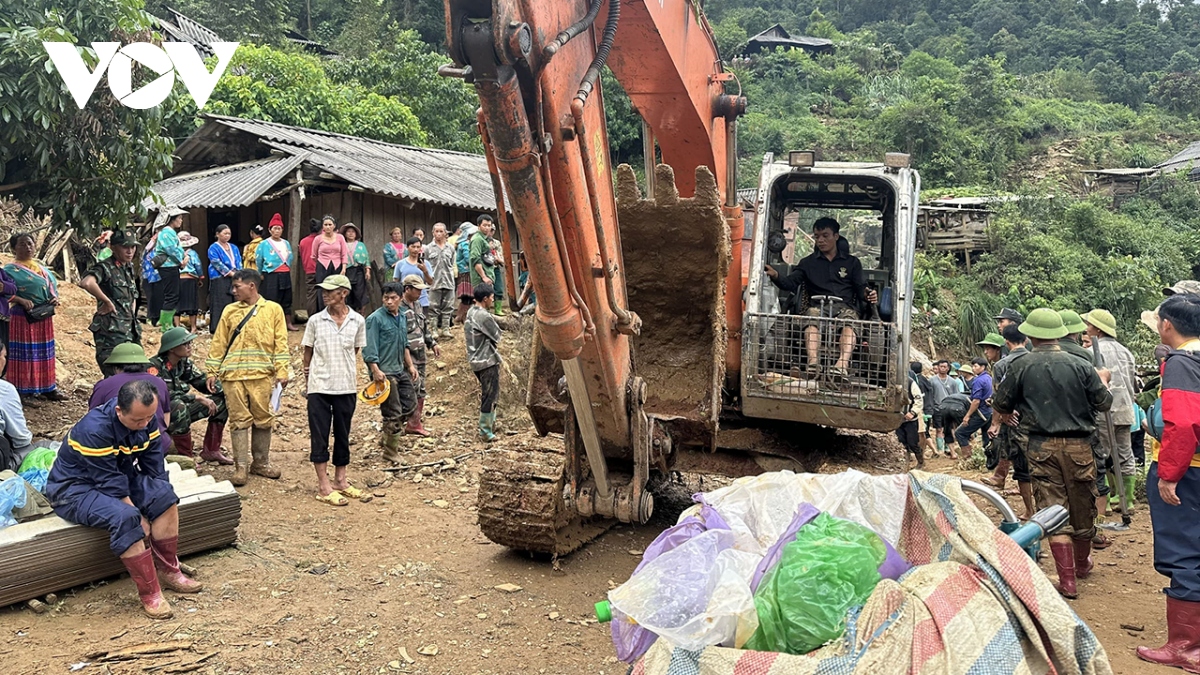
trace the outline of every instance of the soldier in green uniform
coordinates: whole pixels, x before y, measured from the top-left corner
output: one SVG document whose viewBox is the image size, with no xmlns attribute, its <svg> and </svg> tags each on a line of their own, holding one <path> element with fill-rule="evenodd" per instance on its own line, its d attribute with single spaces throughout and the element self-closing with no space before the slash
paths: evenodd
<svg viewBox="0 0 1200 675">
<path fill-rule="evenodd" d="M 1061 310 L 1058 312 L 1069 334 L 1058 341 L 1063 351 L 1083 359 L 1089 364 L 1094 364 L 1094 358 L 1092 353 L 1082 346 L 1082 335 L 1088 328 L 1079 314 L 1072 310 Z"/>
<path fill-rule="evenodd" d="M 1051 309 L 1041 308 L 1034 311 L 1020 327 L 1020 332 L 1032 340 L 1034 349 L 1012 362 L 993 399 L 994 412 L 1007 418 L 1017 413 L 1019 428 L 1029 436 L 1026 451 L 1037 503 L 1043 507 L 1058 504 L 1068 509 L 1069 527 L 1051 537 L 1051 549 L 1059 577 L 1057 588 L 1063 596 L 1077 598 L 1076 577 L 1087 577 L 1092 569 L 1091 551 L 1096 517 L 1096 471 L 1090 440 L 1096 429 L 1095 415 L 1111 408 L 1113 398 L 1107 387 L 1108 371 L 1100 371 L 1065 352 L 1057 342 L 1068 334 L 1061 317 Z"/>
<path fill-rule="evenodd" d="M 234 461 L 220 451 L 224 428 L 228 420 L 225 398 L 218 382 L 215 391 L 209 391 L 205 371 L 192 363 L 193 341 L 197 336 L 182 327 L 174 327 L 163 333 L 159 354 L 150 360 L 166 384 L 170 400 L 170 419 L 167 430 L 178 454 L 193 456 L 193 444 L 190 427 L 194 423 L 207 417 L 208 423 L 200 458 L 207 461 L 230 466 Z"/>
<path fill-rule="evenodd" d="M 136 317 L 137 302 L 140 296 L 138 282 L 139 266 L 133 261 L 139 245 L 135 234 L 131 229 L 115 232 L 110 240 L 111 256 L 96 263 L 85 275 L 78 285 L 96 299 L 97 307 L 89 330 L 93 333 L 97 363 L 105 377 L 115 374 L 116 368 L 103 365 L 115 346 L 125 343 L 141 344 L 141 329 Z"/>
</svg>

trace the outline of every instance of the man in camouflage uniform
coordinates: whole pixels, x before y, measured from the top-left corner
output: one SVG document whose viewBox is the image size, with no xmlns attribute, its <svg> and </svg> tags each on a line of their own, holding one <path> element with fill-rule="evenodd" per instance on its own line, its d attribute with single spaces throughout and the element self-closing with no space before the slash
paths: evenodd
<svg viewBox="0 0 1200 675">
<path fill-rule="evenodd" d="M 411 274 L 404 277 L 402 283 L 404 290 L 400 309 L 405 315 L 409 342 L 408 347 L 411 358 L 419 373 L 419 379 L 413 383 L 416 390 L 417 404 L 416 409 L 406 424 L 405 433 L 428 437 L 430 433 L 424 428 L 422 420 L 426 390 L 425 382 L 426 376 L 427 351 L 432 351 L 435 357 L 440 356 L 441 352 L 435 338 L 428 330 L 427 319 L 419 303 L 422 291 L 428 288 L 421 275 Z"/>
<path fill-rule="evenodd" d="M 123 230 L 113 234 L 109 244 L 114 254 L 96 263 L 85 275 L 78 285 L 96 299 L 97 307 L 89 330 L 93 333 L 97 363 L 105 377 L 115 374 L 116 368 L 102 365 L 117 345 L 125 343 L 141 344 L 141 329 L 136 317 L 137 302 L 140 297 L 138 273 L 139 269 L 134 260 L 139 244 L 133 230 Z"/>
<path fill-rule="evenodd" d="M 208 423 L 200 459 L 224 465 L 233 465 L 233 460 L 221 452 L 222 434 L 229 417 L 224 395 L 218 382 L 215 391 L 209 391 L 205 371 L 192 364 L 193 341 L 197 336 L 182 327 L 174 327 L 163 333 L 159 354 L 150 360 L 166 384 L 170 400 L 170 418 L 167 430 L 178 454 L 193 456 L 193 444 L 190 427 L 194 423 L 207 417 Z"/>
</svg>

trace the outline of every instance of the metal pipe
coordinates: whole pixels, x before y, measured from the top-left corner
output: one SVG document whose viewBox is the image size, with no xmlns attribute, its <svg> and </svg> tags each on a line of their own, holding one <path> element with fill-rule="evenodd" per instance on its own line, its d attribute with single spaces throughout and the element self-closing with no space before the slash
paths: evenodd
<svg viewBox="0 0 1200 675">
<path fill-rule="evenodd" d="M 439 76 L 450 78 L 464 79 L 468 69 L 455 67 L 453 64 L 444 64 L 438 68 L 437 72 Z"/>
<path fill-rule="evenodd" d="M 726 118 L 726 164 L 725 207 L 738 207 L 737 194 L 737 122 L 735 117 Z"/>
<path fill-rule="evenodd" d="M 603 0 L 591 0 L 588 11 L 583 18 L 558 34 L 542 51 L 548 61 L 565 44 L 591 26 L 598 15 Z"/>
<path fill-rule="evenodd" d="M 608 242 L 602 219 L 598 191 L 598 184 L 595 168 L 587 138 L 584 120 L 584 101 L 578 98 L 571 103 L 571 110 L 574 121 L 577 141 L 580 145 L 580 153 L 584 169 L 585 181 L 592 213 L 592 217 L 604 276 L 606 293 L 610 307 L 616 316 L 619 331 L 628 334 L 636 334 L 640 332 L 640 320 L 637 315 L 623 308 L 617 300 L 613 270 L 607 248 Z"/>
<path fill-rule="evenodd" d="M 566 277 L 569 294 L 580 310 L 584 319 L 585 333 L 595 335 L 595 326 L 590 310 L 578 291 L 574 279 L 564 234 L 556 203 L 552 179 L 552 173 L 549 169 L 548 163 L 544 162 L 542 170 L 543 174 L 543 183 L 546 187 L 546 194 L 548 209 L 553 227 L 561 263 L 566 271 Z M 534 279 L 531 265 L 531 279 Z M 538 290 L 536 284 L 533 289 Z"/>
<path fill-rule="evenodd" d="M 603 453 L 594 415 L 592 409 L 586 379 L 581 366 L 577 358 L 561 361 L 570 394 L 570 398 L 598 493 L 603 498 L 609 498 L 610 488 L 608 481 L 606 459 Z"/>
<path fill-rule="evenodd" d="M 726 166 L 724 212 L 726 217 L 730 239 L 730 259 L 725 282 L 725 312 L 726 334 L 725 364 L 726 387 L 737 392 L 742 364 L 742 338 L 744 303 L 742 280 L 742 257 L 745 217 L 737 200 L 737 124 L 735 115 L 725 117 L 726 133 Z"/>
<path fill-rule="evenodd" d="M 502 248 L 505 261 L 505 268 L 512 264 L 513 258 L 508 215 L 505 206 L 504 194 L 495 159 L 490 147 L 490 140 L 486 127 L 486 123 L 480 107 L 477 111 L 478 129 L 484 149 L 497 207 L 496 222 L 500 229 Z M 516 290 L 515 275 L 511 269 L 506 269 L 505 276 L 505 291 L 508 297 L 508 302 L 512 311 L 517 311 L 518 296 Z"/>
<path fill-rule="evenodd" d="M 541 161 L 541 170 L 547 206 L 554 232 L 557 250 L 560 261 L 566 273 L 566 280 L 569 294 L 583 317 L 585 333 L 589 335 L 595 335 L 595 326 L 590 309 L 579 293 L 574 279 L 573 270 L 556 202 L 554 190 L 553 173 L 550 169 L 548 161 Z M 543 92 L 547 90 L 548 70 L 544 68 L 539 78 L 539 84 L 536 94 L 540 137 L 545 137 L 545 122 L 540 111 L 542 111 Z M 530 270 L 531 280 L 533 277 L 533 269 L 531 265 Z M 539 288 L 535 285 L 535 291 Z"/>
<path fill-rule="evenodd" d="M 545 196 L 547 191 L 539 167 L 545 163 L 535 146 L 518 79 L 509 68 L 493 81 L 476 79 L 476 84 L 485 120 L 505 120 L 504 124 L 487 129 L 498 170 L 503 174 L 510 205 L 523 239 L 533 253 L 528 258 L 538 297 L 537 314 L 544 343 L 561 361 L 576 358 L 582 350 L 585 332 L 582 314 L 568 290 L 571 276 L 561 255 L 550 255 L 552 248 L 558 249 L 558 237 Z"/>
<path fill-rule="evenodd" d="M 984 498 L 1001 513 L 1002 518 L 1004 522 L 1015 523 L 1020 522 L 1015 512 L 1002 496 L 993 490 L 977 482 L 966 480 L 961 480 L 961 486 L 964 492 L 975 494 Z"/>
</svg>

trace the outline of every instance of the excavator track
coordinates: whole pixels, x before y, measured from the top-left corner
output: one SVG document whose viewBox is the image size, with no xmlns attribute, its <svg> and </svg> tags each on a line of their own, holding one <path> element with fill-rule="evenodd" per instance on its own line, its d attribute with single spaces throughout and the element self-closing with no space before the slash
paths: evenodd
<svg viewBox="0 0 1200 675">
<path fill-rule="evenodd" d="M 483 534 L 491 541 L 513 549 L 559 556 L 570 553 L 605 532 L 615 521 L 600 519 L 583 519 L 563 502 L 563 489 L 566 478 L 566 458 L 563 446 L 548 438 L 546 443 L 535 443 L 494 451 L 486 455 L 482 467 L 478 492 L 478 521 Z"/>
</svg>

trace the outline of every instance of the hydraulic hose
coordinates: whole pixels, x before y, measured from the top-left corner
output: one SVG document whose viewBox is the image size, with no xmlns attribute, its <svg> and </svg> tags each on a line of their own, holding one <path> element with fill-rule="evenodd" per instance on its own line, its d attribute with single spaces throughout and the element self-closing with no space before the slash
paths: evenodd
<svg viewBox="0 0 1200 675">
<path fill-rule="evenodd" d="M 606 63 L 615 40 L 615 36 L 620 15 L 620 0 L 610 0 L 608 19 L 603 31 L 601 41 L 594 58 L 580 84 L 576 98 L 581 104 L 586 102 L 602 69 Z"/>
<path fill-rule="evenodd" d="M 588 11 L 584 17 L 561 32 L 544 48 L 543 52 L 547 59 L 551 58 L 561 47 L 591 26 L 598 15 L 603 0 L 591 0 Z M 620 0 L 612 0 L 615 4 Z"/>
</svg>

